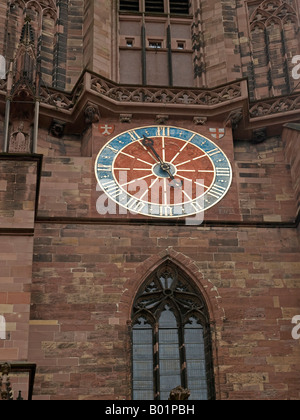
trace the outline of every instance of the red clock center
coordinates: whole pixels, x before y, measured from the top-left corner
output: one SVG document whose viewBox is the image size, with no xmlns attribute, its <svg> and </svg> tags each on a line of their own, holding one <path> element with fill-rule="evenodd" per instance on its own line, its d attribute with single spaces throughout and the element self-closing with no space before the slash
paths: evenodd
<svg viewBox="0 0 300 420">
<path fill-rule="evenodd" d="M 132 195 L 136 198 L 153 204 L 166 205 L 178 205 L 195 200 L 201 196 L 211 188 L 215 178 L 215 171 L 213 163 L 207 154 L 198 147 L 183 140 L 163 137 L 158 137 L 153 139 L 154 142 L 153 147 L 156 153 L 152 150 L 144 146 L 141 141 L 137 141 L 129 145 L 120 151 L 115 159 L 113 167 L 113 173 L 116 180 L 122 189 Z M 177 188 L 172 183 L 175 177 Z"/>
</svg>

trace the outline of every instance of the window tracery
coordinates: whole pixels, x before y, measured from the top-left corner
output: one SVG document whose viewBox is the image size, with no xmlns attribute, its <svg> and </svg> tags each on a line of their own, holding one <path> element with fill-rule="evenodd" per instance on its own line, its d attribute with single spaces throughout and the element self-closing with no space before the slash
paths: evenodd
<svg viewBox="0 0 300 420">
<path fill-rule="evenodd" d="M 203 298 L 182 271 L 172 264 L 166 263 L 153 274 L 141 288 L 134 302 L 132 339 L 133 349 L 133 399 L 157 399 L 166 400 L 174 386 L 181 386 L 191 391 L 191 399 L 205 400 L 214 398 L 210 334 L 208 311 Z"/>
</svg>

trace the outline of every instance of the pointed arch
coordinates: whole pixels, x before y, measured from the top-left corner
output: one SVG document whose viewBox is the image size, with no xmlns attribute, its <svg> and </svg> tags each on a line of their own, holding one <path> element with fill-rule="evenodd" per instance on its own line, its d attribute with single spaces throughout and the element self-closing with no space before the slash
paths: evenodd
<svg viewBox="0 0 300 420">
<path fill-rule="evenodd" d="M 296 14 L 296 12 L 293 7 L 286 3 L 283 3 L 276 9 L 275 14 L 277 16 L 281 18 L 279 19 L 283 19 L 290 15 L 291 16 L 295 16 Z"/>
<path fill-rule="evenodd" d="M 299 49 L 299 37 L 297 37 L 298 25 L 299 20 L 294 6 L 294 2 L 285 0 L 265 0 L 254 10 L 250 17 L 250 21 L 252 70 L 254 82 L 254 90 L 252 99 L 261 99 L 273 96 L 279 96 L 289 94 L 295 88 L 295 81 L 293 81 L 291 76 L 292 72 L 291 55 L 296 54 Z"/>
<path fill-rule="evenodd" d="M 133 399 L 159 399 L 166 400 L 174 387 L 179 385 L 190 389 L 192 399 L 215 399 L 215 394 L 213 368 L 212 347 L 209 310 L 205 299 L 195 282 L 187 272 L 196 268 L 189 264 L 187 271 L 180 267 L 181 263 L 175 261 L 174 255 L 168 254 L 150 269 L 140 285 L 133 301 L 132 310 L 133 380 Z M 140 353 L 143 348 L 148 350 L 142 357 Z M 150 341 L 150 329 L 152 336 Z"/>
<path fill-rule="evenodd" d="M 175 251 L 171 248 L 169 248 L 159 254 L 154 255 L 139 265 L 137 270 L 124 286 L 125 291 L 122 298 L 122 304 L 124 304 L 128 312 L 124 315 L 130 320 L 135 297 L 138 293 L 139 289 L 153 272 L 165 262 L 168 260 L 173 263 L 184 272 L 186 276 L 191 279 L 194 286 L 203 297 L 206 303 L 209 315 L 211 325 L 222 323 L 226 319 L 226 315 L 221 303 L 221 298 L 217 289 L 211 281 L 203 276 L 203 274 L 195 262 L 195 261 L 182 253 Z"/>
<path fill-rule="evenodd" d="M 56 9 L 57 7 L 54 0 L 40 0 L 40 2 L 43 8 L 49 8 Z"/>
<path fill-rule="evenodd" d="M 190 276 L 175 263 L 168 258 L 164 262 L 151 273 L 138 290 L 133 306 L 133 317 L 141 311 L 149 311 L 158 320 L 166 305 L 171 306 L 179 322 L 183 322 L 184 317 L 192 310 L 198 313 L 199 318 L 203 321 L 204 326 L 210 324 L 210 318 L 208 308 L 205 300 L 201 293 L 196 286 Z"/>
<path fill-rule="evenodd" d="M 265 0 L 259 7 L 272 13 L 275 10 L 281 5 L 282 1 L 283 0 Z"/>
<path fill-rule="evenodd" d="M 266 22 L 265 24 L 267 26 L 265 27 L 274 26 L 272 25 L 277 26 L 281 28 L 282 23 L 281 19 L 277 16 L 271 16 Z"/>
<path fill-rule="evenodd" d="M 11 2 L 10 5 L 15 5 L 19 6 L 23 11 L 25 7 L 25 1 L 23 0 L 15 0 Z"/>
<path fill-rule="evenodd" d="M 260 8 L 258 8 L 252 15 L 250 21 L 251 24 L 255 22 L 264 22 L 272 16 L 270 13 Z"/>
</svg>

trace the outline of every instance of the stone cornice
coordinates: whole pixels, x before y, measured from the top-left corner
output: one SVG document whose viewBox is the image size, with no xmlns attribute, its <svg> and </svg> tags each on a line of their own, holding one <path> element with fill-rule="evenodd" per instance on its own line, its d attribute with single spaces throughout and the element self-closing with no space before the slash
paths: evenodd
<svg viewBox="0 0 300 420">
<path fill-rule="evenodd" d="M 283 123 L 296 122 L 300 120 L 300 91 L 288 96 L 260 100 L 250 104 L 247 79 L 243 79 L 210 89 L 190 88 L 178 88 L 147 86 L 135 86 L 120 85 L 90 71 L 84 71 L 80 77 L 72 92 L 66 92 L 47 87 L 42 87 L 40 95 L 41 109 L 40 107 L 41 124 L 47 124 L 54 118 L 66 121 L 68 133 L 79 133 L 85 129 L 85 111 L 88 103 L 93 103 L 99 110 L 101 116 L 110 116 L 130 113 L 138 117 L 146 117 L 150 115 L 163 113 L 175 117 L 179 116 L 194 119 L 195 115 L 200 115 L 209 119 L 213 119 L 225 125 L 231 124 L 237 131 L 238 137 L 243 138 L 254 129 L 262 127 L 282 128 Z M 7 81 L 0 81 L 0 102 L 4 103 L 6 96 Z"/>
</svg>

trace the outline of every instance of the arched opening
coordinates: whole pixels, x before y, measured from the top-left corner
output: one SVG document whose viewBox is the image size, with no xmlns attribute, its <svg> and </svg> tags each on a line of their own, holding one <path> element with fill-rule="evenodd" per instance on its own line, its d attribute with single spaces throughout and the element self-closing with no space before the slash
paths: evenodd
<svg viewBox="0 0 300 420">
<path fill-rule="evenodd" d="M 134 302 L 132 314 L 132 394 L 134 400 L 168 400 L 171 390 L 178 386 L 189 389 L 193 400 L 210 400 L 215 399 L 210 323 L 208 309 L 203 297 L 192 280 L 178 267 L 168 260 L 151 274 L 139 290 Z"/>
<path fill-rule="evenodd" d="M 298 26 L 298 17 L 292 1 L 280 0 L 265 0 L 255 9 L 250 18 L 251 42 L 253 90 L 250 92 L 252 100 L 276 96 L 286 95 L 292 92 L 296 85 L 292 77 L 292 62 L 291 57 L 297 54 L 299 47 L 299 37 L 297 36 Z"/>
</svg>

